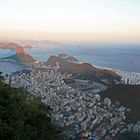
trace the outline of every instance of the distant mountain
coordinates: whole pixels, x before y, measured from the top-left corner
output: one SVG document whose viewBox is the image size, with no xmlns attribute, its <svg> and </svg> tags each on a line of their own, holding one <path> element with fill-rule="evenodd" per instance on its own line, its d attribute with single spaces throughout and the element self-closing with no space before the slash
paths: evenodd
<svg viewBox="0 0 140 140">
<path fill-rule="evenodd" d="M 68 55 L 64 53 L 63 54 L 59 54 L 58 56 L 64 59 L 69 62 L 76 63 L 78 62 L 78 59 L 72 56 Z"/>
<path fill-rule="evenodd" d="M 10 43 L 5 47 L 8 48 L 15 49 L 16 50 L 16 54 L 14 54 L 14 55 L 2 58 L 2 59 L 6 59 L 13 60 L 17 62 L 20 62 L 26 64 L 30 64 L 34 62 L 35 61 L 33 57 L 27 54 L 25 54 L 25 50 L 24 47 L 23 47 L 20 45 L 14 43 Z"/>
<path fill-rule="evenodd" d="M 11 43 L 6 43 L 0 42 L 0 49 L 15 49 L 20 47 L 27 48 L 31 48 L 33 47 L 29 45 L 23 46 L 22 46 L 16 43 L 10 42 Z"/>
<path fill-rule="evenodd" d="M 60 42 L 48 40 L 40 40 L 42 41 L 36 40 L 17 40 L 15 41 L 19 43 L 19 44 L 32 46 L 37 47 L 41 45 L 48 44 L 52 45 L 56 45 L 60 44 Z"/>
<path fill-rule="evenodd" d="M 79 78 L 92 80 L 97 80 L 102 81 L 108 83 L 112 82 L 111 83 L 115 80 L 119 80 L 120 78 L 116 73 L 110 70 L 101 69 L 93 67 L 91 64 L 87 63 L 81 63 L 83 64 L 76 63 L 69 61 L 68 57 L 56 56 L 50 56 L 47 62 L 46 61 L 47 65 L 56 66 L 56 63 L 59 62 L 60 67 L 59 71 L 64 73 L 65 72 L 71 73 Z"/>
<path fill-rule="evenodd" d="M 14 60 L 17 62 L 20 62 L 26 64 L 30 64 L 34 62 L 35 61 L 33 57 L 31 55 L 25 54 L 16 54 L 8 57 L 2 58 L 4 59 L 8 59 L 11 60 L 9 59 Z"/>
</svg>

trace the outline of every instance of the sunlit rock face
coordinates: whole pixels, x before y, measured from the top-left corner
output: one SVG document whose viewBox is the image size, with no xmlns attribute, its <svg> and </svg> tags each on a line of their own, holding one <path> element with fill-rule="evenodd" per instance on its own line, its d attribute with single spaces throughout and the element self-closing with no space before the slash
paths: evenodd
<svg viewBox="0 0 140 140">
<path fill-rule="evenodd" d="M 17 47 L 16 49 L 16 53 L 19 54 L 25 54 L 25 49 L 22 47 Z"/>
<path fill-rule="evenodd" d="M 19 45 L 13 43 L 12 42 L 10 47 L 10 45 L 6 48 L 10 49 L 11 46 L 12 50 L 14 50 L 16 53 L 12 55 L 4 57 L 2 57 L 2 59 L 15 60 L 13 61 L 20 62 L 26 65 L 26 64 L 29 65 L 33 63 L 35 61 L 33 57 L 32 56 L 25 53 L 25 48 Z"/>
<path fill-rule="evenodd" d="M 20 62 L 26 63 L 24 64 L 29 64 L 33 62 L 34 62 L 34 58 L 31 56 L 27 54 L 25 54 L 25 48 L 24 47 L 20 47 L 20 46 L 16 48 L 16 54 L 17 58 L 21 61 Z"/>
</svg>

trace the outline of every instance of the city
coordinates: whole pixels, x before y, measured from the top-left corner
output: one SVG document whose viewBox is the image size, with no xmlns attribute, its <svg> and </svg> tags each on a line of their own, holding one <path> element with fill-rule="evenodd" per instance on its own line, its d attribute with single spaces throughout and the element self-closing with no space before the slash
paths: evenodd
<svg viewBox="0 0 140 140">
<path fill-rule="evenodd" d="M 0 0 L 0 140 L 140 140 L 140 0 Z"/>
<path fill-rule="evenodd" d="M 134 124 L 130 124 L 130 125 L 125 122 L 126 114 L 130 109 L 112 102 L 109 98 L 102 99 L 98 93 L 107 88 L 104 86 L 97 86 L 97 82 L 95 85 L 96 89 L 92 90 L 92 89 L 87 91 L 72 87 L 64 82 L 64 79 L 69 79 L 73 75 L 65 73 L 63 74 L 59 73 L 59 68 L 58 64 L 54 67 L 50 67 L 38 62 L 31 66 L 29 69 L 22 72 L 19 72 L 9 76 L 6 76 L 6 83 L 15 88 L 23 87 L 32 95 L 40 98 L 42 102 L 46 105 L 50 106 L 53 110 L 52 117 L 55 124 L 63 130 L 63 133 L 66 138 L 72 139 L 91 138 L 95 138 L 99 139 L 109 140 L 119 134 L 124 133 L 128 131 L 135 131 L 136 133 L 140 133 L 139 122 L 138 125 Z"/>
</svg>

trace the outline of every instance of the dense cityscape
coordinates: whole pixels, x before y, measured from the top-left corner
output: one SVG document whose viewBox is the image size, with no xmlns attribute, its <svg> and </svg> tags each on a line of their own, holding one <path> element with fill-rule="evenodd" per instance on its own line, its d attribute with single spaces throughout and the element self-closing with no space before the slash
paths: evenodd
<svg viewBox="0 0 140 140">
<path fill-rule="evenodd" d="M 90 84 L 95 88 L 88 88 L 89 84 L 85 85 L 82 89 L 81 86 L 73 85 L 78 83 L 68 84 L 65 83 L 65 79 L 70 79 L 72 76 L 72 74 L 65 73 L 63 74 L 58 71 L 60 67 L 57 62 L 56 67 L 51 67 L 42 62 L 37 61 L 37 62 L 33 64 L 30 68 L 25 70 L 21 72 L 17 72 L 10 75 L 5 75 L 5 82 L 11 86 L 15 88 L 23 87 L 32 95 L 40 98 L 43 103 L 50 106 L 53 110 L 52 117 L 55 124 L 63 130 L 63 133 L 67 140 L 68 139 L 99 139 L 109 140 L 112 139 L 119 134 L 122 134 L 128 132 L 140 133 L 140 123 L 129 124 L 125 121 L 126 117 L 126 113 L 130 111 L 130 109 L 120 105 L 117 101 L 113 102 L 108 98 L 101 99 L 99 92 L 106 89 L 106 85 L 101 84 L 94 82 Z M 135 79 L 132 75 L 130 78 Z M 82 82 L 86 80 L 79 81 Z M 127 84 L 131 84 L 126 82 L 125 82 Z"/>
<path fill-rule="evenodd" d="M 0 140 L 140 140 L 140 0 L 0 0 Z"/>
</svg>

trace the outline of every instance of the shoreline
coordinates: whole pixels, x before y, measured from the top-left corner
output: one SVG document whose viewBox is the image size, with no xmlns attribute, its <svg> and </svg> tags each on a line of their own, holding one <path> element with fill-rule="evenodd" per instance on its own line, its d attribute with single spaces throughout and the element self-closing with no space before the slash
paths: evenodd
<svg viewBox="0 0 140 140">
<path fill-rule="evenodd" d="M 113 71 L 121 77 L 122 82 L 126 83 L 124 84 L 136 85 L 140 85 L 140 73 L 137 72 L 125 71 L 118 69 L 113 69 L 105 67 L 98 66 L 94 65 L 91 66 L 93 66 L 100 69 L 110 70 Z"/>
<path fill-rule="evenodd" d="M 0 71 L 4 74 L 2 75 L 10 74 L 15 73 L 13 72 L 19 71 L 27 67 L 22 63 L 13 61 L 14 60 L 1 60 L 0 58 Z M 8 66 L 8 64 L 11 65 L 16 66 L 14 67 Z M 5 62 L 5 66 L 4 64 Z"/>
<path fill-rule="evenodd" d="M 125 84 L 140 85 L 140 73 L 137 72 L 125 71 L 118 69 L 113 69 L 106 67 L 99 66 L 91 64 L 93 67 L 106 70 L 110 70 L 113 71 L 121 77 L 123 83 L 124 82 Z M 24 64 L 19 62 L 13 61 L 15 60 L 0 59 L 0 64 L 2 62 L 6 62 L 18 65 L 18 66 L 22 66 L 21 70 L 22 69 L 23 69 L 26 67 L 23 68 Z M 17 71 L 18 70 L 14 70 L 14 71 L 8 73 L 12 73 Z M 36 61 L 45 62 L 41 60 L 42 61 L 38 60 Z"/>
</svg>

